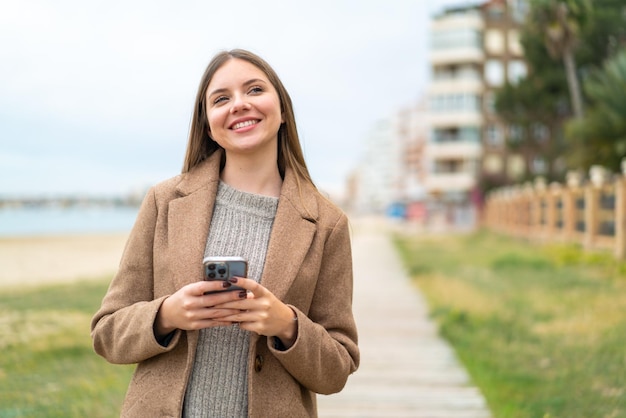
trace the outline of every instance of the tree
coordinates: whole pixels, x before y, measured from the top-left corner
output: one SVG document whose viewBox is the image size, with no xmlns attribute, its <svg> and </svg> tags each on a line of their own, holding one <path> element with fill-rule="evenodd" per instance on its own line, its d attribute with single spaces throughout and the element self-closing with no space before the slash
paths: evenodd
<svg viewBox="0 0 626 418">
<path fill-rule="evenodd" d="M 504 86 L 496 95 L 496 111 L 507 124 L 520 127 L 523 134 L 515 138 L 508 136 L 507 143 L 528 160 L 539 154 L 548 161 L 548 180 L 561 180 L 566 168 L 585 169 L 589 167 L 577 155 L 576 147 L 584 145 L 587 155 L 604 156 L 605 152 L 593 151 L 596 142 L 577 137 L 579 131 L 574 128 L 565 131 L 565 123 L 573 117 L 570 89 L 564 68 L 563 60 L 556 60 L 551 57 L 546 41 L 546 34 L 540 30 L 540 12 L 536 10 L 555 0 L 532 0 L 529 15 L 521 30 L 521 39 L 529 72 L 528 76 L 517 83 Z M 593 0 L 593 6 L 588 12 L 581 14 L 578 10 L 587 10 L 579 0 L 567 0 L 569 18 L 576 21 L 569 25 L 576 28 L 576 38 L 573 61 L 576 66 L 575 72 L 585 85 L 585 80 L 601 66 L 603 62 L 626 44 L 626 5 L 623 0 Z M 538 123 L 546 125 L 551 136 L 548 142 L 540 142 L 530 134 L 532 126 Z M 585 88 L 581 93 L 590 112 L 592 103 Z M 603 164 L 603 160 L 597 160 L 592 164 Z"/>
<path fill-rule="evenodd" d="M 602 68 L 592 71 L 584 84 L 585 92 L 592 105 L 587 115 L 582 119 L 569 122 L 566 127 L 568 137 L 573 138 L 577 141 L 570 156 L 571 163 L 576 166 L 587 168 L 600 162 L 606 167 L 614 171 L 620 170 L 621 159 L 626 157 L 626 93 L 626 46 L 617 55 L 606 61 Z"/>
<path fill-rule="evenodd" d="M 538 32 L 542 35 L 545 46 L 550 55 L 554 59 L 563 59 L 573 110 L 576 118 L 583 118 L 583 101 L 575 63 L 574 53 L 580 41 L 581 24 L 585 23 L 585 19 L 591 12 L 591 3 L 587 0 L 535 0 L 532 5 L 530 23 L 530 29 Z"/>
</svg>

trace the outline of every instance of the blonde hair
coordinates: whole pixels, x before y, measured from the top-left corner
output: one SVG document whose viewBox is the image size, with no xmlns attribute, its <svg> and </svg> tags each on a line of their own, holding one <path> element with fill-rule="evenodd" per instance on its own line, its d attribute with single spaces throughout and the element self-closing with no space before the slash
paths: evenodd
<svg viewBox="0 0 626 418">
<path fill-rule="evenodd" d="M 258 56 L 248 51 L 240 49 L 233 50 L 220 52 L 210 61 L 201 79 L 196 98 L 190 129 L 187 148 L 182 173 L 188 172 L 221 147 L 209 135 L 209 129 L 207 117 L 206 91 L 211 80 L 218 69 L 228 61 L 232 59 L 239 59 L 249 62 L 261 70 L 267 77 L 277 92 L 280 102 L 284 122 L 280 126 L 278 133 L 278 151 L 277 164 L 282 177 L 287 167 L 294 171 L 298 185 L 303 181 L 314 185 L 305 162 L 297 130 L 294 113 L 290 96 L 276 73 L 267 62 Z"/>
</svg>

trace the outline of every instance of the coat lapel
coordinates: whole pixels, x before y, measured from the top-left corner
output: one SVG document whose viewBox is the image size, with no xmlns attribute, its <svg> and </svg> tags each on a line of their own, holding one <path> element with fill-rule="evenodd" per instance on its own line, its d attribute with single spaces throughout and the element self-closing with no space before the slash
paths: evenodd
<svg viewBox="0 0 626 418">
<path fill-rule="evenodd" d="M 287 169 L 281 190 L 281 194 L 269 242 L 261 283 L 267 288 L 279 299 L 283 299 L 296 276 L 310 247 L 317 228 L 318 207 L 315 197 L 316 192 L 311 185 L 302 183 L 299 188 L 292 170 Z"/>
<path fill-rule="evenodd" d="M 179 287 L 202 279 L 203 269 L 202 263 L 219 180 L 219 164 L 221 152 L 217 151 L 193 170 L 186 174 L 175 190 L 180 197 L 172 200 L 169 204 L 168 219 L 168 246 L 170 250 L 171 264 L 176 267 L 172 271 L 176 278 L 176 282 Z"/>
</svg>

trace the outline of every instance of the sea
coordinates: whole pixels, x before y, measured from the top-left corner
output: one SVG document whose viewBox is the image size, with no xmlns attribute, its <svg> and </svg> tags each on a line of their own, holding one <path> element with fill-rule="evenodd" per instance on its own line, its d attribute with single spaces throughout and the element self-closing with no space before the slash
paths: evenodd
<svg viewBox="0 0 626 418">
<path fill-rule="evenodd" d="M 32 207 L 4 208 L 0 209 L 0 238 L 14 237 L 73 234 L 118 233 L 129 232 L 133 225 L 138 213 L 138 207 L 128 206 L 95 206 L 93 207 Z"/>
</svg>

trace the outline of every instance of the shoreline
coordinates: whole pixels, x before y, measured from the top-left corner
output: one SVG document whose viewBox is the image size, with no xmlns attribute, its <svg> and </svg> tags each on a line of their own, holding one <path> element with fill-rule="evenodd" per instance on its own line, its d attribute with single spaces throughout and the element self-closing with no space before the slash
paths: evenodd
<svg viewBox="0 0 626 418">
<path fill-rule="evenodd" d="M 80 280 L 101 279 L 108 275 L 112 276 L 116 272 L 129 232 L 113 233 L 65 234 L 46 235 L 0 237 L 0 288 L 76 281 Z"/>
</svg>

